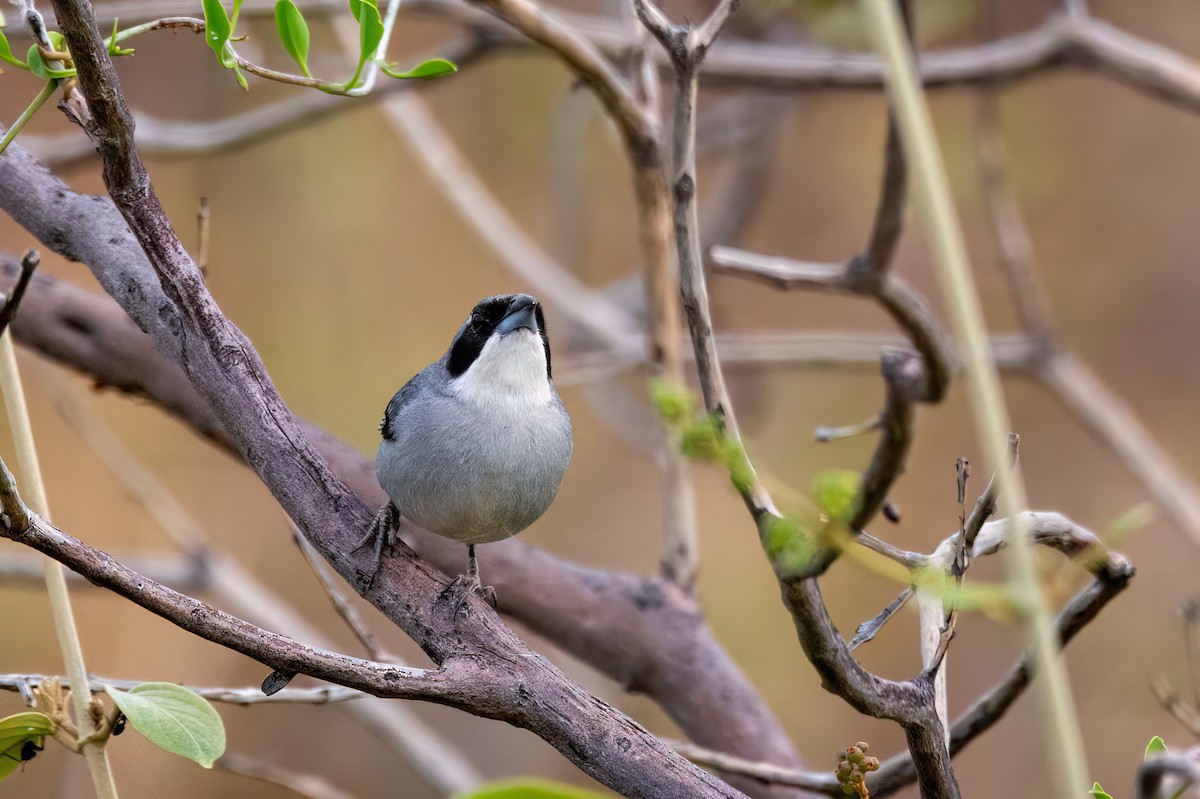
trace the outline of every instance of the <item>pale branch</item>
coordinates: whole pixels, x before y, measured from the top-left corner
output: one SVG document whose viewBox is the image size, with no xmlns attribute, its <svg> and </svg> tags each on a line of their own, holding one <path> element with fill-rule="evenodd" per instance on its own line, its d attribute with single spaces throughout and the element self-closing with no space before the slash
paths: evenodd
<svg viewBox="0 0 1200 799">
<path fill-rule="evenodd" d="M 369 694 L 359 690 L 337 685 L 308 688 L 287 687 L 271 695 L 264 694 L 260 686 L 234 687 L 190 686 L 187 689 L 213 702 L 237 705 L 282 704 L 296 704 L 319 705 L 339 703 L 366 698 Z M 66 677 L 37 674 L 0 674 L 0 690 L 25 693 L 27 689 L 36 687 L 46 680 L 55 679 L 65 688 L 70 689 L 70 682 Z M 144 681 L 128 680 L 91 676 L 89 682 L 92 693 L 104 693 L 110 687 L 122 690 L 129 690 Z"/>
<path fill-rule="evenodd" d="M 729 755 L 682 741 L 670 741 L 672 748 L 692 762 L 714 771 L 746 777 L 769 784 L 785 785 L 829 795 L 842 796 L 840 786 L 834 777 L 824 772 L 813 772 L 784 768 L 764 762 Z"/>
<path fill-rule="evenodd" d="M 328 780 L 320 775 L 300 771 L 290 766 L 285 767 L 273 764 L 261 759 L 233 753 L 225 753 L 214 764 L 215 768 L 234 774 L 284 788 L 305 799 L 355 799 L 354 795 L 334 785 Z"/>
<path fill-rule="evenodd" d="M 1034 379 L 1063 405 L 1080 423 L 1114 452 L 1176 524 L 1196 541 L 1200 541 L 1200 490 L 1137 418 L 1127 404 L 1061 341 L 1054 322 L 1051 303 L 1038 268 L 1032 239 L 1007 175 L 1007 154 L 997 128 L 994 92 L 982 92 L 977 101 L 977 157 L 982 195 L 1020 325 L 1038 349 L 1029 369 Z"/>
<path fill-rule="evenodd" d="M 587 38 L 530 0 L 470 0 L 473 4 L 483 7 L 528 38 L 552 52 L 564 61 L 598 98 L 613 121 L 621 131 L 631 154 L 642 154 L 642 158 L 656 150 L 655 133 L 657 129 L 653 119 L 612 64 Z"/>
<path fill-rule="evenodd" d="M 345 623 L 359 641 L 372 660 L 386 662 L 400 662 L 398 658 L 381 647 L 376 637 L 371 631 L 358 611 L 341 589 L 325 563 L 300 531 L 293 524 L 292 531 L 294 540 L 338 615 Z"/>
<path fill-rule="evenodd" d="M 531 236 L 520 227 L 454 145 L 451 138 L 422 99 L 414 95 L 392 97 L 383 105 L 388 123 L 406 145 L 429 182 L 460 214 L 461 219 L 476 233 L 498 260 L 512 272 L 533 287 L 549 306 L 570 317 L 571 321 L 588 332 L 590 338 L 607 348 L 620 352 L 622 347 L 638 350 L 623 334 L 638 328 L 638 321 L 600 292 L 585 285 L 571 272 L 545 252 Z"/>
<path fill-rule="evenodd" d="M 903 331 L 922 358 L 925 375 L 921 391 L 915 398 L 935 403 L 943 395 L 957 366 L 957 357 L 949 337 L 922 295 L 904 280 L 889 271 L 879 274 L 856 268 L 852 260 L 849 265 L 807 263 L 783 257 L 761 255 L 730 247 L 713 247 L 710 253 L 714 271 L 755 280 L 783 290 L 800 289 L 872 298 L 884 308 Z"/>
<path fill-rule="evenodd" d="M 923 52 L 919 69 L 926 90 L 962 87 L 1004 87 L 1034 77 L 1069 68 L 1098 73 L 1148 96 L 1158 98 L 1192 112 L 1200 111 L 1200 68 L 1193 61 L 1161 45 L 1133 35 L 1093 17 L 1052 14 L 1037 28 L 977 45 Z M 850 90 L 880 90 L 884 84 L 884 65 L 874 54 L 837 52 L 812 46 L 726 39 L 716 43 L 700 71 L 706 85 L 777 91 Z M 586 12 L 556 11 L 556 18 L 590 49 L 618 59 L 628 48 L 627 32 L 615 20 Z M 451 0 L 413 0 L 404 4 L 401 13 L 438 17 L 511 40 L 511 33 L 472 8 Z M 142 0 L 101 5 L 97 18 L 107 27 L 117 18 L 127 22 L 145 21 L 162 15 L 194 11 L 196 3 L 164 0 L 150 6 Z M 303 0 L 298 4 L 306 11 L 341 11 L 345 6 L 335 0 Z M 271 2 L 252 0 L 244 5 L 243 16 L 270 12 Z M 659 64 L 669 70 L 669 57 L 658 53 Z"/>
<path fill-rule="evenodd" d="M 178 591 L 188 593 L 200 593 L 209 587 L 209 564 L 205 554 L 156 556 L 140 553 L 133 553 L 118 558 L 133 570 Z M 14 554 L 0 557 L 0 585 L 6 588 L 44 590 L 43 559 L 38 556 Z M 74 587 L 87 588 L 87 583 L 78 575 L 68 572 L 67 581 Z"/>
<path fill-rule="evenodd" d="M 1193 748 L 1181 754 L 1162 753 L 1147 759 L 1138 766 L 1136 784 L 1137 788 L 1136 799 L 1173 799 L 1200 782 L 1200 748 Z"/>
</svg>

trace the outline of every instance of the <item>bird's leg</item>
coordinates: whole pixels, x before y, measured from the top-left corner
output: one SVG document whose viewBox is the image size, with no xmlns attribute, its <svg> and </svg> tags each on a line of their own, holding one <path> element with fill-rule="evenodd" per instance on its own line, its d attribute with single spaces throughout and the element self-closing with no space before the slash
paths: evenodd
<svg viewBox="0 0 1200 799">
<path fill-rule="evenodd" d="M 367 532 L 353 547 L 351 551 L 355 552 L 364 546 L 369 542 L 374 541 L 374 557 L 370 574 L 365 589 L 368 590 L 372 587 L 381 565 L 384 547 L 390 550 L 394 547 L 399 525 L 399 512 L 395 505 L 389 501 L 379 510 Z"/>
<path fill-rule="evenodd" d="M 461 590 L 461 595 L 455 606 L 455 617 L 463 607 L 467 597 L 471 593 L 475 593 L 481 596 L 494 610 L 497 605 L 494 587 L 482 585 L 479 578 L 478 562 L 475 553 L 475 544 L 468 544 L 468 568 L 466 574 L 459 576 L 449 585 L 444 593 L 448 593 L 454 590 Z"/>
</svg>

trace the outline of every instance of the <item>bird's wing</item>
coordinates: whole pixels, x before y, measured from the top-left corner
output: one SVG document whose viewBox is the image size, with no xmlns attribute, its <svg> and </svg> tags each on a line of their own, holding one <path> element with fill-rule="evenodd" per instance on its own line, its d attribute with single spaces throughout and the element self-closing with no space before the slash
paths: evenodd
<svg viewBox="0 0 1200 799">
<path fill-rule="evenodd" d="M 395 423 L 401 410 L 426 389 L 430 377 L 429 372 L 440 366 L 440 362 L 431 365 L 413 377 L 393 396 L 388 405 L 380 425 L 380 431 L 384 439 L 394 441 L 396 437 Z"/>
</svg>

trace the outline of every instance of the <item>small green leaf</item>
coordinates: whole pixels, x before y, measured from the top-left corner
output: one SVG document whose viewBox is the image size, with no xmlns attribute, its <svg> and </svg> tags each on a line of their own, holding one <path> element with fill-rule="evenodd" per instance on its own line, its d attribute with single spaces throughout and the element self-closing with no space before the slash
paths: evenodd
<svg viewBox="0 0 1200 799">
<path fill-rule="evenodd" d="M 139 685 L 126 692 L 109 687 L 106 689 L 114 703 L 138 732 L 163 749 L 190 759 L 207 768 L 224 752 L 226 740 L 222 721 L 218 713 L 205 699 L 183 687 L 169 683 L 153 682 Z"/>
<path fill-rule="evenodd" d="M 0 59 L 20 68 L 29 69 L 28 64 L 16 58 L 13 54 L 9 42 L 1 30 L 0 33 Z"/>
<path fill-rule="evenodd" d="M 274 12 L 276 25 L 282 44 L 299 66 L 306 77 L 312 77 L 307 63 L 310 39 L 308 26 L 301 12 L 292 0 L 278 0 Z"/>
<path fill-rule="evenodd" d="M 112 56 L 124 56 L 133 54 L 134 50 L 131 48 L 121 48 L 118 43 L 118 20 L 114 18 L 112 33 L 107 41 L 107 51 Z"/>
<path fill-rule="evenodd" d="M 1113 797 L 1102 789 L 1098 782 L 1094 782 L 1092 789 L 1088 792 L 1096 799 L 1113 799 Z"/>
<path fill-rule="evenodd" d="M 243 1 L 244 0 L 234 0 L 233 7 L 233 12 L 231 16 L 230 23 L 231 37 L 233 31 L 236 27 Z"/>
<path fill-rule="evenodd" d="M 696 403 L 693 395 L 687 387 L 673 380 L 659 378 L 652 381 L 650 387 L 651 399 L 660 416 L 669 427 L 677 428 L 691 421 L 694 416 Z"/>
<path fill-rule="evenodd" d="M 855 512 L 861 475 L 854 471 L 835 469 L 827 469 L 817 474 L 813 481 L 812 491 L 819 510 L 833 520 L 843 522 L 849 522 Z"/>
<path fill-rule="evenodd" d="M 1164 741 L 1161 737 L 1156 735 L 1147 744 L 1144 754 L 1144 761 L 1160 755 L 1168 753 L 1168 749 Z"/>
<path fill-rule="evenodd" d="M 780 518 L 769 514 L 764 516 L 760 524 L 760 538 L 762 547 L 777 575 L 785 577 L 802 572 L 811 561 L 814 551 L 812 536 L 807 533 L 796 520 L 788 518 Z"/>
<path fill-rule="evenodd" d="M 0 780 L 4 779 L 16 770 L 26 759 L 26 745 L 32 743 L 38 750 L 43 746 L 45 736 L 53 734 L 56 723 L 47 715 L 37 712 L 23 712 L 0 720 Z"/>
<path fill-rule="evenodd" d="M 531 778 L 517 778 L 492 782 L 465 793 L 456 794 L 452 799 L 610 799 L 611 795 L 601 793 L 547 780 Z"/>
<path fill-rule="evenodd" d="M 425 61 L 410 70 L 404 71 L 397 71 L 393 65 L 386 65 L 381 67 L 381 71 L 392 78 L 401 79 L 433 78 L 447 75 L 458 71 L 458 67 L 451 61 L 441 58 L 434 58 Z"/>
<path fill-rule="evenodd" d="M 721 427 L 712 416 L 708 416 L 695 421 L 683 429 L 681 436 L 681 451 L 689 459 L 699 461 L 717 461 L 721 454 L 721 443 L 723 436 Z"/>
<path fill-rule="evenodd" d="M 352 88 L 357 85 L 365 64 L 374 57 L 384 34 L 384 26 L 375 0 L 350 0 L 350 6 L 352 13 L 360 24 L 360 55 L 356 70 L 350 81 L 346 84 L 347 88 Z"/>
<path fill-rule="evenodd" d="M 232 33 L 232 26 L 229 18 L 220 0 L 202 0 L 205 25 L 205 39 L 223 66 L 230 67 L 229 58 L 225 51 L 225 47 Z"/>
<path fill-rule="evenodd" d="M 52 735 L 55 729 L 55 723 L 48 715 L 39 712 L 27 711 L 0 719 L 0 751 L 5 751 L 12 746 L 23 742 L 32 738 L 47 735 Z"/>
<path fill-rule="evenodd" d="M 36 43 L 31 45 L 27 53 L 28 67 L 35 75 L 45 80 L 58 79 L 64 79 L 75 77 L 77 73 L 75 69 L 53 69 L 46 64 Z M 54 52 L 66 52 L 65 41 L 61 34 L 56 31 L 48 31 L 47 35 Z"/>
</svg>

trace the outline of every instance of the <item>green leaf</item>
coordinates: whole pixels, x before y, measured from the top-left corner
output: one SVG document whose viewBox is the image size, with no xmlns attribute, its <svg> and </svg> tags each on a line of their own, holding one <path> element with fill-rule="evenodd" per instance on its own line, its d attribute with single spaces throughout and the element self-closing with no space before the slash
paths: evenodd
<svg viewBox="0 0 1200 799">
<path fill-rule="evenodd" d="M 53 734 L 56 723 L 48 716 L 38 712 L 23 712 L 0 720 L 0 780 L 4 779 L 16 770 L 25 760 L 25 745 L 31 742 L 39 749 L 43 746 L 45 736 Z"/>
<path fill-rule="evenodd" d="M 118 20 L 114 18 L 112 33 L 107 41 L 107 51 L 112 56 L 124 56 L 133 54 L 134 50 L 131 48 L 121 48 L 118 43 Z"/>
<path fill-rule="evenodd" d="M 220 0 L 202 0 L 205 25 L 205 39 L 222 65 L 228 68 L 231 64 L 229 56 L 225 53 L 225 47 L 232 33 L 232 26 L 225 10 Z"/>
<path fill-rule="evenodd" d="M 13 54 L 9 42 L 1 30 L 0 33 L 0 59 L 20 68 L 29 69 L 28 64 L 16 58 Z"/>
<path fill-rule="evenodd" d="M 651 400 L 660 416 L 669 427 L 678 428 L 690 422 L 695 414 L 695 398 L 687 387 L 673 380 L 659 378 L 652 381 L 650 387 Z"/>
<path fill-rule="evenodd" d="M 719 423 L 711 416 L 707 416 L 695 421 L 683 429 L 680 444 L 682 453 L 689 459 L 699 461 L 717 461 L 721 454 L 721 444 L 723 437 L 723 430 Z"/>
<path fill-rule="evenodd" d="M 455 795 L 452 799 L 611 799 L 611 795 L 601 793 L 547 780 L 531 778 L 518 778 L 498 781 L 486 784 L 472 791 Z"/>
<path fill-rule="evenodd" d="M 138 732 L 163 749 L 190 759 L 207 768 L 224 752 L 226 740 L 222 720 L 213 707 L 204 699 L 190 690 L 170 683 L 154 682 L 139 685 L 126 692 L 109 687 L 106 689 L 114 703 Z"/>
<path fill-rule="evenodd" d="M 75 69 L 52 69 L 44 61 L 36 43 L 31 45 L 27 54 L 28 68 L 37 76 L 45 80 L 72 78 L 77 74 Z M 57 52 L 66 52 L 65 41 L 61 34 L 56 31 L 48 31 L 47 35 L 53 49 Z"/>
<path fill-rule="evenodd" d="M 850 521 L 856 509 L 858 492 L 861 475 L 854 471 L 835 469 L 827 469 L 817 474 L 813 481 L 813 494 L 819 510 L 833 520 L 845 523 Z"/>
<path fill-rule="evenodd" d="M 352 13 L 360 25 L 360 57 L 354 75 L 346 85 L 348 89 L 357 85 L 365 64 L 374 57 L 384 34 L 384 26 L 375 0 L 350 0 L 350 6 Z"/>
<path fill-rule="evenodd" d="M 234 0 L 233 7 L 233 11 L 230 22 L 231 35 L 236 26 L 240 13 L 243 2 L 243 0 Z"/>
<path fill-rule="evenodd" d="M 434 58 L 425 61 L 410 70 L 404 71 L 397 71 L 393 65 L 385 65 L 381 67 L 381 71 L 388 76 L 398 79 L 432 78 L 444 76 L 458 71 L 458 67 L 451 61 L 441 58 Z"/>
<path fill-rule="evenodd" d="M 800 573 L 808 566 L 814 553 L 812 538 L 797 521 L 789 518 L 779 518 L 769 514 L 764 516 L 760 524 L 760 539 L 762 547 L 776 573 L 782 577 Z"/>
<path fill-rule="evenodd" d="M 1156 735 L 1147 744 L 1144 754 L 1144 761 L 1168 752 L 1168 748 L 1162 738 Z"/>
<path fill-rule="evenodd" d="M 48 715 L 38 712 L 29 711 L 16 714 L 0 720 L 0 751 L 6 751 L 15 744 L 20 744 L 33 738 L 53 734 L 55 727 L 54 721 Z"/>
<path fill-rule="evenodd" d="M 1102 789 L 1098 782 L 1094 782 L 1092 789 L 1088 792 L 1096 799 L 1113 799 L 1113 797 Z"/>
<path fill-rule="evenodd" d="M 301 12 L 292 0 L 278 0 L 274 8 L 275 23 L 283 46 L 300 67 L 305 77 L 312 77 L 307 62 L 310 38 L 308 26 Z"/>
</svg>

